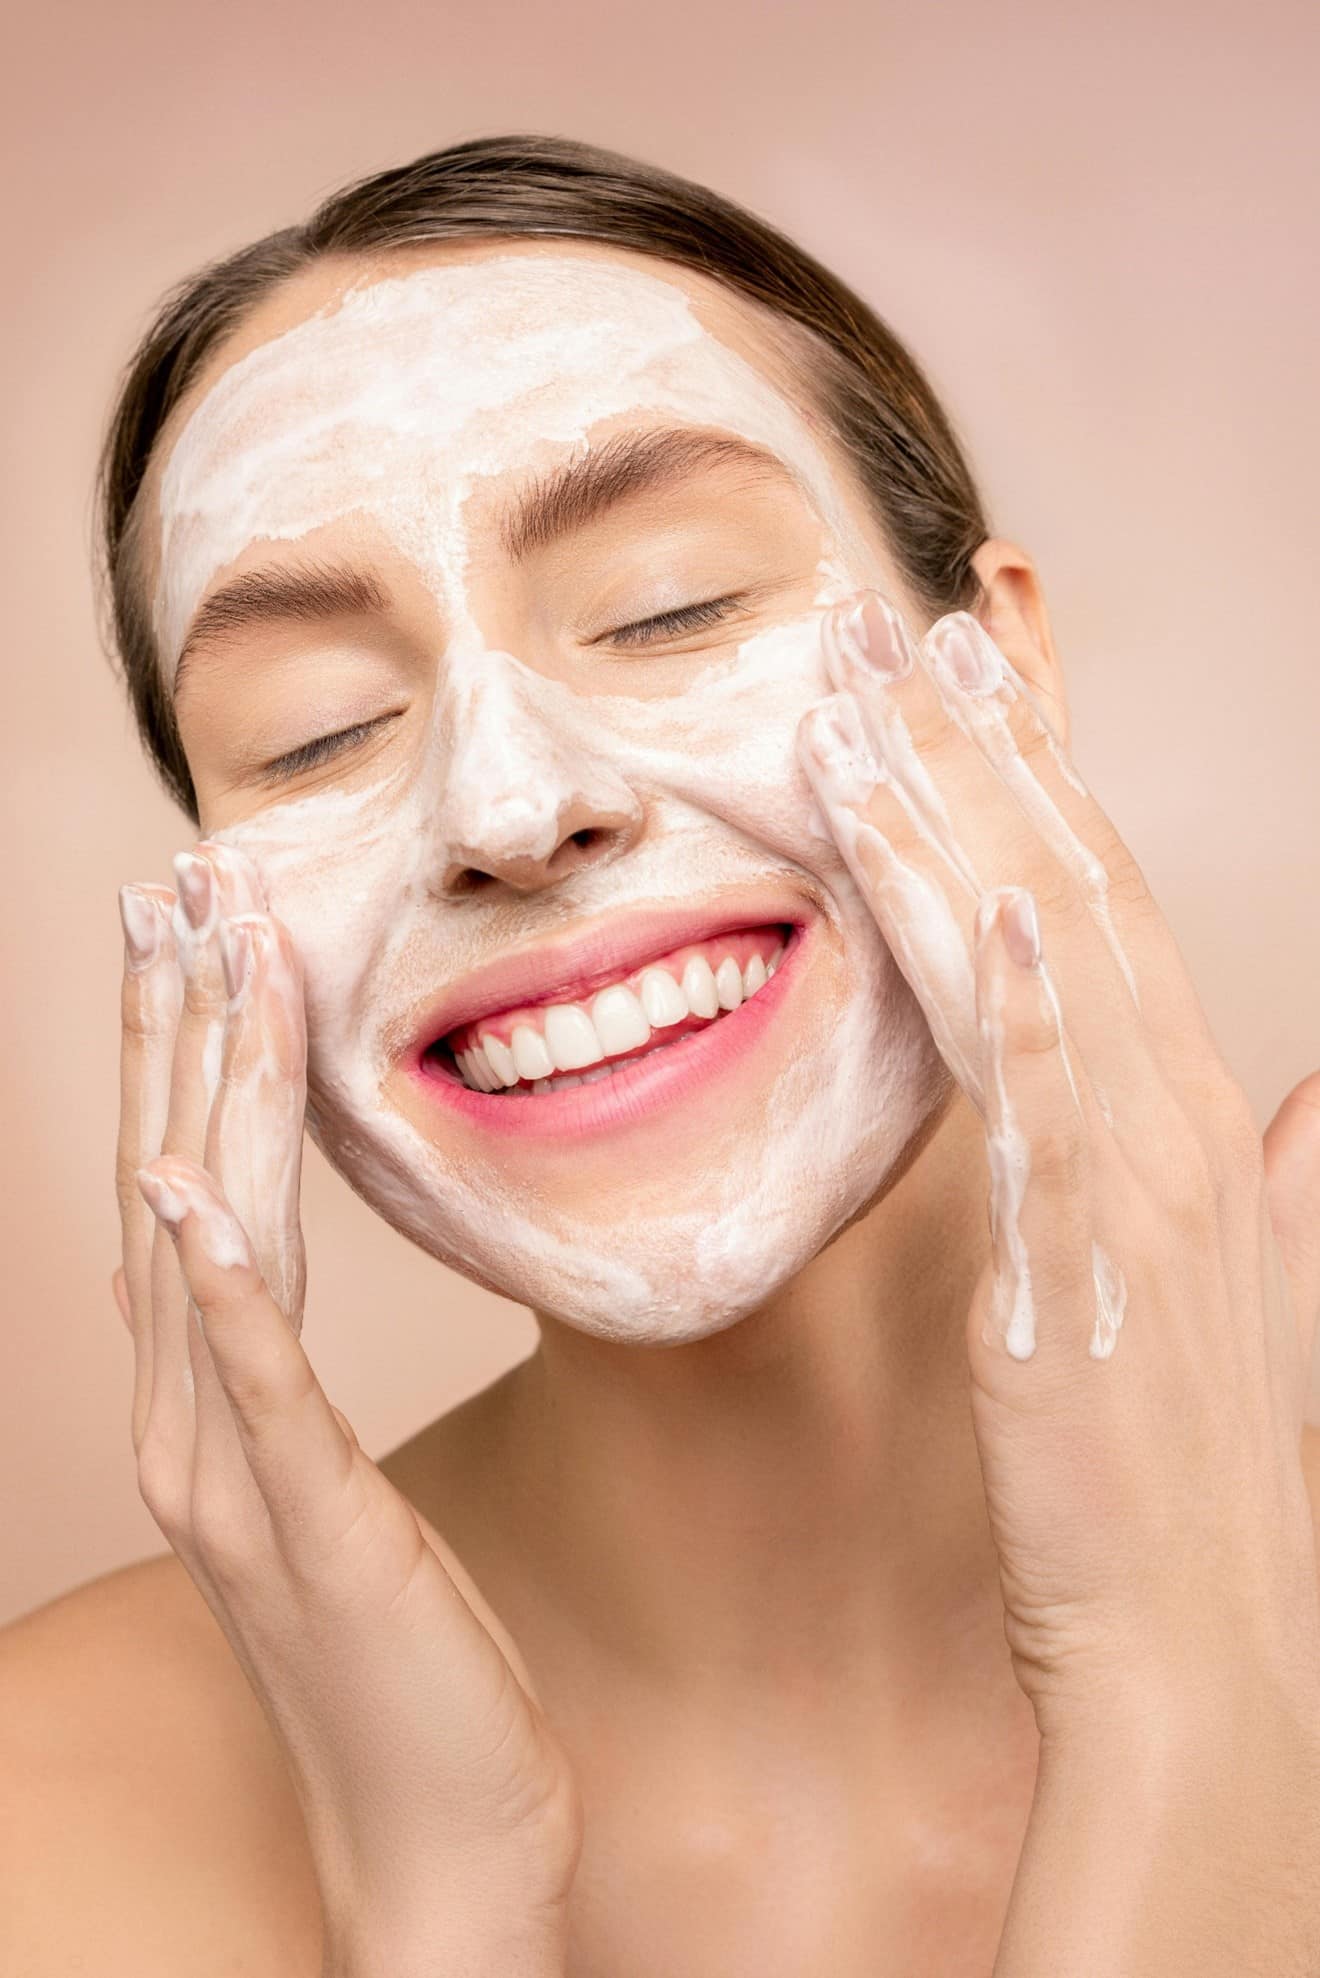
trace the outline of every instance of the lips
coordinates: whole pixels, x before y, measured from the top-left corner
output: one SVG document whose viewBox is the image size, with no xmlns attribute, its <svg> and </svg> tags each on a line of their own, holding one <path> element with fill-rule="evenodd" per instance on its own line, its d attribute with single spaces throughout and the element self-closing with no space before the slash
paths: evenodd
<svg viewBox="0 0 1320 1978">
<path fill-rule="evenodd" d="M 463 1126 L 501 1144 L 506 1158 L 516 1159 L 525 1151 L 620 1138 L 621 1144 L 637 1134 L 653 1134 L 663 1112 L 680 1138 L 714 1108 L 723 1119 L 737 1114 L 741 1080 L 766 1075 L 762 1041 L 778 1029 L 781 1012 L 810 968 L 815 948 L 815 915 L 804 920 L 775 925 L 790 934 L 777 969 L 737 1007 L 721 1008 L 713 1019 L 688 1018 L 660 1031 L 640 1052 L 615 1057 L 587 1071 L 499 1088 L 498 1081 L 472 1084 L 445 1048 L 437 1045 L 414 1059 L 411 1070 L 418 1092 Z"/>
<path fill-rule="evenodd" d="M 688 944 L 577 1001 L 531 1004 L 460 1026 L 449 1033 L 444 1043 L 465 1083 L 482 1091 L 529 1087 L 539 1093 L 577 1072 L 585 1078 L 601 1075 L 597 1069 L 672 1042 L 699 1023 L 715 1020 L 756 994 L 780 965 L 789 929 L 774 927 L 718 935 L 701 944 Z"/>
<path fill-rule="evenodd" d="M 465 978 L 423 1014 L 413 1032 L 413 1057 L 417 1063 L 459 1031 L 525 1006 L 578 1003 L 657 958 L 690 944 L 709 942 L 714 936 L 777 926 L 790 932 L 804 923 L 803 902 L 779 892 L 773 895 L 744 895 L 678 914 L 647 908 L 618 910 L 573 940 L 542 944 L 520 950 Z"/>
</svg>

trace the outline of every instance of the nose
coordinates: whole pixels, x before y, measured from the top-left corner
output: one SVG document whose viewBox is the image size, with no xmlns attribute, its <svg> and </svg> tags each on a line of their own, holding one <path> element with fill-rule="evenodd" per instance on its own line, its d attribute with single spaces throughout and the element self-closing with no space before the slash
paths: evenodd
<svg viewBox="0 0 1320 1978">
<path fill-rule="evenodd" d="M 449 730 L 439 811 L 433 889 L 442 898 L 459 900 L 496 881 L 522 894 L 538 891 L 585 865 L 607 862 L 635 843 L 643 824 L 643 805 L 601 748 L 592 746 L 567 703 L 567 690 L 532 675 L 502 654 L 485 653 L 479 666 L 450 679 L 442 721 Z"/>
</svg>

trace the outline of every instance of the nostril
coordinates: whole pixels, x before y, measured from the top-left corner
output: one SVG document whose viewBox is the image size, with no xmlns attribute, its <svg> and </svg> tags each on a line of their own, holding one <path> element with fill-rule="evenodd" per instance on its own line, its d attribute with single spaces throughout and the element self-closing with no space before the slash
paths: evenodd
<svg viewBox="0 0 1320 1978">
<path fill-rule="evenodd" d="M 455 873 L 444 889 L 451 898 L 465 898 L 480 891 L 494 883 L 493 876 L 474 867 L 466 867 Z"/>
<path fill-rule="evenodd" d="M 612 834 L 607 830 L 595 827 L 583 827 L 572 832 L 564 838 L 550 859 L 545 869 L 550 878 L 558 877 L 574 869 L 582 862 L 580 854 L 587 854 L 608 842 Z"/>
</svg>

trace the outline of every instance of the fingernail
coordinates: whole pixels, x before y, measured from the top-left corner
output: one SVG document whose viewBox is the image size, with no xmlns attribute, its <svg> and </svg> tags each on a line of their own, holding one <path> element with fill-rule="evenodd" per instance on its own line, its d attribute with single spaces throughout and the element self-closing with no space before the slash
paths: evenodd
<svg viewBox="0 0 1320 1978">
<path fill-rule="evenodd" d="M 956 613 L 938 621 L 928 634 L 928 642 L 934 655 L 962 691 L 976 695 L 992 693 L 1002 685 L 1004 676 L 1002 661 L 997 649 L 975 619 L 966 613 Z"/>
<path fill-rule="evenodd" d="M 124 936 L 127 966 L 135 972 L 145 969 L 155 957 L 159 949 L 161 934 L 160 916 L 153 900 L 130 884 L 119 888 L 118 901 Z"/>
<path fill-rule="evenodd" d="M 808 709 L 799 723 L 798 733 L 802 750 L 824 785 L 824 794 L 833 802 L 860 803 L 867 801 L 883 775 L 863 726 L 855 699 L 849 693 L 840 693 Z"/>
<path fill-rule="evenodd" d="M 900 679 L 910 672 L 914 661 L 914 647 L 900 615 L 877 593 L 867 592 L 850 608 L 840 610 L 834 621 L 834 633 L 840 658 L 851 662 L 877 678 L 888 681 Z"/>
<path fill-rule="evenodd" d="M 187 1212 L 188 1205 L 181 1195 L 173 1189 L 157 1174 L 146 1167 L 136 1170 L 136 1181 L 144 1200 L 157 1218 L 171 1227 L 177 1227 Z"/>
<path fill-rule="evenodd" d="M 209 840 L 199 841 L 196 851 L 212 868 L 213 880 L 218 877 L 223 883 L 231 913 L 264 912 L 266 903 L 256 870 L 250 859 L 236 848 Z"/>
<path fill-rule="evenodd" d="M 200 932 L 207 927 L 213 904 L 213 878 L 211 868 L 206 860 L 186 852 L 175 855 L 173 865 L 178 895 L 187 924 L 194 932 Z"/>
<path fill-rule="evenodd" d="M 1020 967 L 1033 970 L 1039 966 L 1041 955 L 1040 931 L 1035 901 L 1030 891 L 1020 888 L 1003 889 L 1001 898 L 1000 923 L 1006 948 L 1011 959 Z"/>
<path fill-rule="evenodd" d="M 252 952 L 250 932 L 246 927 L 227 918 L 220 921 L 219 942 L 223 972 L 231 1003 L 237 1000 L 246 989 Z"/>
</svg>

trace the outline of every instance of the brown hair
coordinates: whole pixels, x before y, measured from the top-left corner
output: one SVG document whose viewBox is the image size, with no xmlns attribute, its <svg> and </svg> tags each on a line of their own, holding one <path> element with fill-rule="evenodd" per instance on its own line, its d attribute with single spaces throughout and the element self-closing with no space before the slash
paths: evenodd
<svg viewBox="0 0 1320 1978">
<path fill-rule="evenodd" d="M 325 199 L 305 224 L 280 230 L 191 276 L 167 296 L 127 368 L 106 433 L 98 477 L 98 533 L 109 641 L 119 662 L 143 740 L 168 790 L 196 821 L 194 788 L 153 641 L 151 617 L 133 555 L 135 503 L 161 430 L 206 359 L 259 300 L 321 257 L 372 254 L 422 243 L 481 237 L 566 236 L 643 252 L 710 276 L 809 333 L 814 389 L 823 416 L 850 458 L 874 506 L 904 580 L 931 615 L 976 605 L 981 590 L 970 560 L 989 532 L 978 489 L 950 422 L 915 359 L 885 323 L 839 279 L 768 223 L 700 185 L 629 157 L 562 138 L 500 135 L 459 144 L 357 182 Z"/>
</svg>

